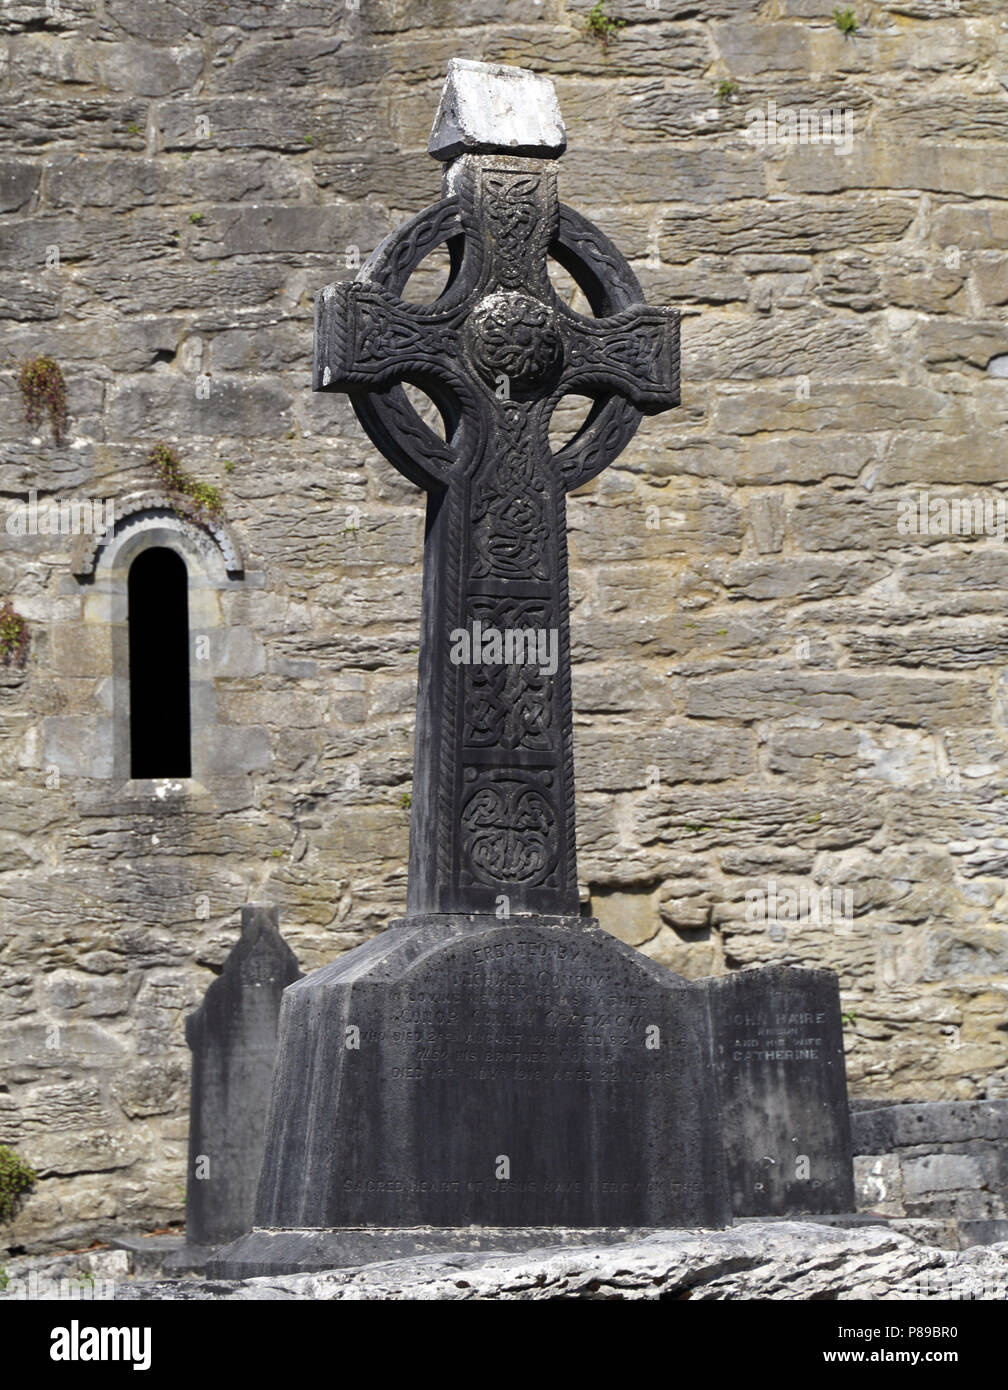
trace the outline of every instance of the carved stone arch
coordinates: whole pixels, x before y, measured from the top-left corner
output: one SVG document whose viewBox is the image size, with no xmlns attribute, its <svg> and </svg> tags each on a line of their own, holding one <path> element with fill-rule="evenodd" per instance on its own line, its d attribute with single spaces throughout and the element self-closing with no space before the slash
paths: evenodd
<svg viewBox="0 0 1008 1390">
<path fill-rule="evenodd" d="M 109 535 L 81 535 L 76 542 L 72 557 L 72 573 L 82 583 L 93 581 L 99 564 L 115 569 L 122 547 L 135 546 L 136 551 L 152 544 L 172 543 L 152 540 L 149 533 L 160 530 L 176 541 L 170 548 L 188 548 L 190 554 L 199 555 L 206 571 L 222 568 L 224 577 L 241 578 L 244 572 L 244 561 L 240 547 L 231 529 L 221 521 L 201 515 L 196 507 L 185 499 L 173 498 L 166 493 L 149 491 L 131 494 L 115 502 L 115 522 Z"/>
<path fill-rule="evenodd" d="M 73 625 L 79 646 L 89 652 L 89 672 L 96 680 L 93 715 L 48 718 L 44 720 L 47 760 L 69 775 L 106 779 L 141 790 L 145 783 L 131 781 L 129 721 L 130 700 L 128 579 L 131 565 L 143 551 L 160 546 L 175 551 L 186 564 L 190 647 L 191 778 L 171 785 L 172 797 L 199 795 L 226 779 L 267 767 L 271 756 L 269 732 L 263 727 L 234 724 L 222 711 L 218 683 L 258 675 L 265 667 L 265 648 L 250 627 L 230 619 L 232 591 L 246 588 L 243 556 L 236 539 L 226 524 L 201 518 L 195 510 L 161 492 L 134 493 L 116 503 L 114 527 L 105 535 L 78 536 L 71 565 L 82 607 Z"/>
</svg>

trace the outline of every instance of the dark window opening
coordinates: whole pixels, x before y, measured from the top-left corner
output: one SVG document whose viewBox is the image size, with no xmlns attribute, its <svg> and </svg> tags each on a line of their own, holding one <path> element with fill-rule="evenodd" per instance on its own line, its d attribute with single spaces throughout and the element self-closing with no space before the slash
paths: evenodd
<svg viewBox="0 0 1008 1390">
<path fill-rule="evenodd" d="M 171 549 L 159 547 L 144 550 L 129 567 L 128 589 L 131 778 L 191 777 L 191 756 L 189 665 L 188 578 L 185 562 Z"/>
</svg>

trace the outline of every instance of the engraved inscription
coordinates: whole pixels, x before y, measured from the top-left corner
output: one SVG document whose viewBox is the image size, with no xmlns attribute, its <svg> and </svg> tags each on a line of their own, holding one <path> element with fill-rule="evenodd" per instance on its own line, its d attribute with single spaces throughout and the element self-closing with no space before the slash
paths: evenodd
<svg viewBox="0 0 1008 1390">
<path fill-rule="evenodd" d="M 395 1079 L 483 1082 L 508 1081 L 594 1085 L 609 1083 L 641 1087 L 676 1080 L 667 1060 L 669 1054 L 644 1048 L 645 1030 L 655 1010 L 644 995 L 614 991 L 608 976 L 592 964 L 582 963 L 577 947 L 519 938 L 471 948 L 466 965 L 457 964 L 446 978 L 412 984 L 382 1030 L 364 1031 L 361 1041 L 409 1046 L 409 1062 L 391 1066 Z M 502 1014 L 488 1020 L 484 1000 L 491 997 Z"/>
<path fill-rule="evenodd" d="M 736 1013 L 728 1019 L 725 1033 L 718 1045 L 719 1058 L 737 1063 L 796 1062 L 819 1061 L 823 1044 L 822 1032 L 826 1017 L 825 1012 L 795 1012 L 778 1014 L 767 1013 Z"/>
</svg>

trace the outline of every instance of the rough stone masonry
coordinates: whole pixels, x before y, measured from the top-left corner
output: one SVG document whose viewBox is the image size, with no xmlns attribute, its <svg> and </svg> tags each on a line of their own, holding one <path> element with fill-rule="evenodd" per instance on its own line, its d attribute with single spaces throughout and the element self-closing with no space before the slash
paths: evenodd
<svg viewBox="0 0 1008 1390">
<path fill-rule="evenodd" d="M 306 971 L 367 939 L 404 906 L 423 517 L 415 490 L 390 469 L 363 466 L 371 452 L 345 402 L 311 395 L 304 355 L 313 286 L 349 274 L 397 223 L 429 202 L 428 120 L 451 55 L 522 65 L 553 77 L 572 138 L 567 197 L 626 252 L 649 300 L 682 309 L 685 395 L 676 421 L 652 426 L 602 478 L 569 499 L 577 811 L 582 901 L 615 934 L 690 978 L 766 961 L 828 966 L 842 977 L 851 1090 L 864 1096 L 969 1100 L 1007 1094 L 1004 665 L 1008 560 L 997 534 L 899 530 L 902 502 L 1003 498 L 1001 434 L 1008 409 L 1004 16 L 997 0 L 888 0 L 857 6 L 861 30 L 846 40 L 832 21 L 833 0 L 611 3 L 628 24 L 604 47 L 584 27 L 591 0 L 363 1 L 356 12 L 328 5 L 64 0 L 55 16 L 33 3 L 4 6 L 0 144 L 0 300 L 6 360 L 53 355 L 66 375 L 69 422 L 63 446 L 25 420 L 12 366 L 0 371 L 3 500 L 145 497 L 159 485 L 146 460 L 157 441 L 173 444 L 192 475 L 223 487 L 228 543 L 189 528 L 190 623 L 210 648 L 195 670 L 193 783 L 160 791 L 113 776 L 122 697 L 122 554 L 173 522 L 144 503 L 81 583 L 66 535 L 0 533 L 0 592 L 31 625 L 28 666 L 0 665 L 0 1049 L 0 1132 L 43 1176 L 3 1241 L 24 1245 L 182 1217 L 189 1076 L 183 1024 L 235 942 L 243 903 L 272 902 Z M 770 104 L 853 113 L 853 148 L 747 139 Z M 766 904 L 793 889 L 803 920 L 767 921 Z M 852 895 L 851 916 L 821 912 L 821 890 Z"/>
</svg>

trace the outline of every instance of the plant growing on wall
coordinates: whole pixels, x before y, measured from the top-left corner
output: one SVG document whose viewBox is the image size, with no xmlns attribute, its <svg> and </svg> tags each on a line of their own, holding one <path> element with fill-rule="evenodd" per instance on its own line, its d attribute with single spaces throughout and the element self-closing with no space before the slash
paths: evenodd
<svg viewBox="0 0 1008 1390">
<path fill-rule="evenodd" d="M 604 0 L 598 0 L 585 19 L 588 33 L 604 45 L 617 35 L 620 29 L 626 26 L 627 21 L 607 15 L 603 8 Z"/>
<path fill-rule="evenodd" d="M 147 461 L 154 470 L 165 488 L 175 501 L 184 497 L 191 502 L 200 516 L 209 519 L 217 519 L 223 514 L 223 499 L 219 488 L 194 478 L 182 468 L 177 450 L 160 441 L 152 450 Z"/>
<path fill-rule="evenodd" d="M 22 667 L 26 664 L 30 642 L 30 635 L 27 622 L 24 617 L 14 611 L 11 602 L 8 598 L 0 606 L 0 663 L 7 665 L 13 664 Z"/>
<path fill-rule="evenodd" d="M 4 1145 L 0 1145 L 0 1224 L 6 1223 L 12 1220 L 22 1197 L 37 1182 L 37 1173 L 14 1150 Z"/>
<path fill-rule="evenodd" d="M 846 37 L 851 37 L 860 28 L 854 11 L 850 8 L 841 9 L 835 8 L 833 12 L 833 19 L 836 26 Z"/>
<path fill-rule="evenodd" d="M 60 366 L 52 357 L 44 355 L 20 362 L 17 381 L 24 403 L 26 419 L 30 425 L 36 425 L 47 413 L 52 430 L 54 442 L 58 445 L 62 444 L 67 422 L 67 411 L 65 381 Z"/>
</svg>

